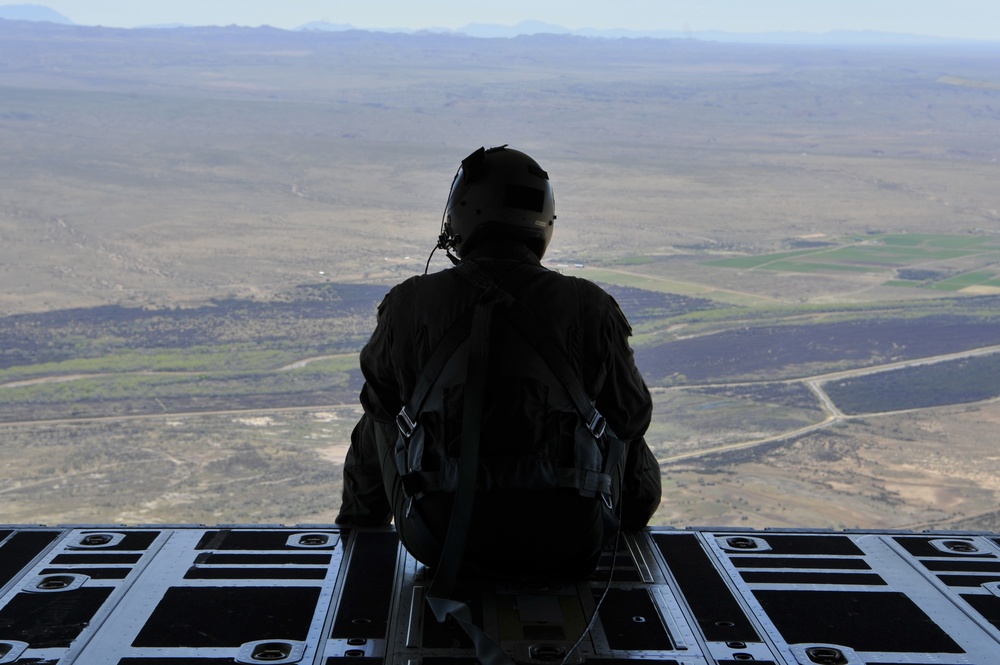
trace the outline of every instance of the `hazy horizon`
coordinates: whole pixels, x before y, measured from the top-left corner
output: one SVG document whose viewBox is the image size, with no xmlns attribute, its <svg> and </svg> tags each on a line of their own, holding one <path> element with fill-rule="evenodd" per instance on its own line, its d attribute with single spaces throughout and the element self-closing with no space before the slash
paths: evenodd
<svg viewBox="0 0 1000 665">
<path fill-rule="evenodd" d="M 605 30 L 703 32 L 715 31 L 742 34 L 777 33 L 826 33 L 840 31 L 878 32 L 927 37 L 1000 41 L 1000 6 L 971 0 L 958 0 L 946 3 L 939 0 L 883 0 L 875 4 L 853 0 L 820 0 L 806 4 L 789 0 L 759 0 L 752 3 L 727 0 L 656 2 L 649 0 L 628 0 L 613 4 L 576 4 L 561 0 L 540 5 L 519 0 L 504 3 L 406 2 L 399 0 L 378 0 L 334 6 L 320 0 L 301 0 L 291 3 L 262 0 L 247 2 L 224 0 L 208 3 L 185 0 L 164 4 L 122 2 L 118 0 L 54 0 L 38 3 L 2 3 L 0 7 L 46 7 L 61 14 L 75 24 L 125 28 L 161 25 L 207 26 L 212 25 L 270 26 L 290 30 L 315 21 L 378 30 L 461 29 L 473 24 L 512 26 L 525 22 L 541 22 L 573 30 Z"/>
</svg>

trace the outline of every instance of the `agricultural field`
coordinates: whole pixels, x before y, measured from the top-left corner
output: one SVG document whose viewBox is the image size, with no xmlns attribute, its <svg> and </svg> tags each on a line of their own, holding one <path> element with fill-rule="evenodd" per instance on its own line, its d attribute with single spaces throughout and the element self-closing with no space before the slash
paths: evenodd
<svg viewBox="0 0 1000 665">
<path fill-rule="evenodd" d="M 966 291 L 979 294 L 1000 293 L 1000 238 L 980 230 L 971 235 L 929 234 L 878 234 L 839 242 L 834 241 L 817 248 L 709 261 L 707 265 L 742 270 L 761 270 L 796 273 L 854 272 L 887 276 L 884 283 L 888 286 L 925 288 L 959 292 Z"/>
</svg>

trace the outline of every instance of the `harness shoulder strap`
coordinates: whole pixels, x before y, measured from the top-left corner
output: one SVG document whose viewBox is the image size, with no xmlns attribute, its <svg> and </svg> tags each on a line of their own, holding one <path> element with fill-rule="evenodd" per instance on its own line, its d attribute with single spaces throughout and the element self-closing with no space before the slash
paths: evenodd
<svg viewBox="0 0 1000 665">
<path fill-rule="evenodd" d="M 402 433 L 407 437 L 411 435 L 417 424 L 416 420 L 431 389 L 450 358 L 465 339 L 469 337 L 474 311 L 474 306 L 466 312 L 455 322 L 438 343 L 421 373 L 410 400 L 408 404 L 403 406 L 396 419 L 396 423 Z"/>
</svg>

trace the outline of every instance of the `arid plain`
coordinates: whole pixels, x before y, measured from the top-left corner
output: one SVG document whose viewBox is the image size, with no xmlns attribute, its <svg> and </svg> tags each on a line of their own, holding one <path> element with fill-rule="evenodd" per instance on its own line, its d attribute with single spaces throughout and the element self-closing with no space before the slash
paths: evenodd
<svg viewBox="0 0 1000 665">
<path fill-rule="evenodd" d="M 610 286 L 634 322 L 637 355 L 658 403 L 649 441 L 663 463 L 665 499 L 655 520 L 660 524 L 856 528 L 1000 528 L 999 391 L 987 376 L 971 398 L 952 387 L 883 408 L 848 407 L 843 393 L 877 388 L 872 369 L 925 372 L 904 386 L 948 385 L 943 371 L 992 362 L 1000 337 L 1000 47 L 753 47 L 682 40 L 609 40 L 546 36 L 492 40 L 452 36 L 287 32 L 264 29 L 109 30 L 0 21 L 0 359 L 1 522 L 328 522 L 337 514 L 341 462 L 358 408 L 354 356 L 372 325 L 379 292 L 422 269 L 436 238 L 447 187 L 461 158 L 478 146 L 508 143 L 534 155 L 552 175 L 559 214 L 550 265 Z M 348 301 L 351 305 L 305 316 L 305 303 Z"/>
</svg>

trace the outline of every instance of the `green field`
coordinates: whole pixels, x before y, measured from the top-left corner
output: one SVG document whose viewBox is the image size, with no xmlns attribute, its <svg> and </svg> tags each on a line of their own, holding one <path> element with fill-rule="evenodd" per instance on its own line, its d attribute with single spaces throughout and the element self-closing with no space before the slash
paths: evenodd
<svg viewBox="0 0 1000 665">
<path fill-rule="evenodd" d="M 641 274 L 597 266 L 589 266 L 585 268 L 568 267 L 559 269 L 565 274 L 578 276 L 590 281 L 606 284 L 611 284 L 661 293 L 667 293 L 693 297 L 709 298 L 720 303 L 744 307 L 772 304 L 774 299 L 751 294 L 724 290 L 707 283 L 687 282 L 669 278 Z"/>
<path fill-rule="evenodd" d="M 813 249 L 707 261 L 705 265 L 722 268 L 811 274 L 828 273 L 874 273 L 895 272 L 928 267 L 945 267 L 941 279 L 911 280 L 904 277 L 886 280 L 883 285 L 893 287 L 918 287 L 949 291 L 958 291 L 971 286 L 1000 286 L 1000 273 L 982 267 L 1000 264 L 1000 237 L 980 235 L 926 234 L 887 234 L 860 238 L 854 237 L 840 241 L 836 246 Z"/>
<path fill-rule="evenodd" d="M 781 272 L 809 273 L 830 272 L 861 273 L 881 272 L 881 269 L 859 265 L 842 264 L 834 263 L 813 263 L 794 261 L 781 260 L 762 266 L 763 269 Z"/>
<path fill-rule="evenodd" d="M 997 272 L 989 271 L 975 271 L 949 278 L 933 284 L 933 288 L 952 291 L 957 291 L 974 286 L 985 286 L 1000 287 L 1000 276 Z"/>
</svg>

